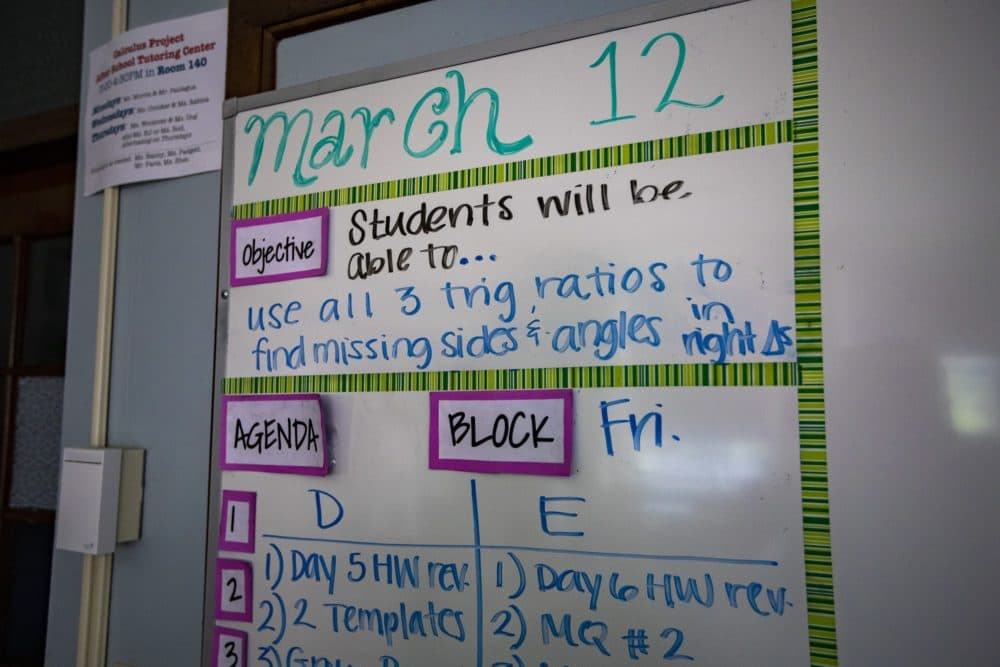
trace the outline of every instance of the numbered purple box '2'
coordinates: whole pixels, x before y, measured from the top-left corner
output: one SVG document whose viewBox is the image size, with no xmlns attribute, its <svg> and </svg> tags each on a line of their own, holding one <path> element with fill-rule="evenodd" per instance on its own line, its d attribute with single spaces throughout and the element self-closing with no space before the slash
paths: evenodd
<svg viewBox="0 0 1000 667">
<path fill-rule="evenodd" d="M 330 210 L 325 208 L 244 220 L 234 220 L 231 224 L 230 247 L 230 283 L 233 287 L 290 280 L 326 274 L 329 240 L 329 224 Z"/>
<path fill-rule="evenodd" d="M 250 562 L 232 559 L 217 558 L 216 563 L 215 589 L 216 597 L 216 619 L 248 622 L 252 620 L 253 602 L 253 581 L 252 566 Z"/>
</svg>

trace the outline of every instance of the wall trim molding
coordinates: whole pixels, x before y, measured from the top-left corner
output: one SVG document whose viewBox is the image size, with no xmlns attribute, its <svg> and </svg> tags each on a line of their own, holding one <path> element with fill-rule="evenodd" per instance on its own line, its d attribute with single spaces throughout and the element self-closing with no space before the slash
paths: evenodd
<svg viewBox="0 0 1000 667">
<path fill-rule="evenodd" d="M 294 3 L 276 3 L 257 0 L 230 0 L 227 57 L 226 98 L 241 97 L 276 89 L 276 51 L 278 42 L 286 38 L 373 15 L 421 3 L 428 0 L 300 0 Z"/>
</svg>

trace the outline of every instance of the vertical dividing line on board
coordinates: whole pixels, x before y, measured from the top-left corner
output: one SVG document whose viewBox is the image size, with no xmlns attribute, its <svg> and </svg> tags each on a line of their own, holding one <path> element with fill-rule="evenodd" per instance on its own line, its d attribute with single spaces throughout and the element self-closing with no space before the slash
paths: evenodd
<svg viewBox="0 0 1000 667">
<path fill-rule="evenodd" d="M 90 441 L 90 447 L 102 448 L 107 446 L 107 428 L 111 350 L 112 338 L 119 211 L 119 187 L 107 187 L 103 193 L 103 205 L 97 311 L 96 338 Z M 113 554 L 84 555 L 82 575 L 76 667 L 104 667 L 106 659 L 113 558 Z M 114 0 L 112 8 L 112 38 L 124 32 L 127 26 L 127 0 Z"/>
<path fill-rule="evenodd" d="M 474 536 L 474 549 L 476 584 L 476 650 L 477 654 L 476 661 L 476 667 L 483 667 L 484 640 L 483 631 L 483 589 L 480 527 L 479 520 L 478 499 L 476 479 L 470 480 L 472 513 Z"/>
</svg>

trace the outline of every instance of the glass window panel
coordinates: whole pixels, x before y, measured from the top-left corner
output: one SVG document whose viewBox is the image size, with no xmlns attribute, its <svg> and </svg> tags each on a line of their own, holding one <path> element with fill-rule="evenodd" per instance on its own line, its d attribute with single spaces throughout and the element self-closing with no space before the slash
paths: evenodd
<svg viewBox="0 0 1000 667">
<path fill-rule="evenodd" d="M 7 366 L 9 337 L 11 320 L 11 305 L 14 259 L 13 245 L 8 242 L 0 244 L 0 366 Z"/>
<path fill-rule="evenodd" d="M 28 255 L 28 274 L 22 359 L 24 365 L 63 364 L 66 344 L 71 250 L 71 238 L 67 236 L 50 239 L 33 240 L 30 244 Z"/>
<path fill-rule="evenodd" d="M 14 440 L 14 457 L 9 506 L 17 508 L 55 509 L 57 505 L 58 474 L 60 461 L 60 436 L 63 394 L 63 377 L 22 377 L 17 380 L 17 397 Z"/>
<path fill-rule="evenodd" d="M 0 554 L 0 560 L 6 561 L 11 571 L 9 597 L 0 601 L 6 608 L 6 623 L 0 625 L 0 665 L 41 665 L 44 659 L 45 641 L 54 529 L 52 524 L 29 523 L 18 521 L 7 521 L 5 525 L 3 550 L 6 554 Z"/>
</svg>

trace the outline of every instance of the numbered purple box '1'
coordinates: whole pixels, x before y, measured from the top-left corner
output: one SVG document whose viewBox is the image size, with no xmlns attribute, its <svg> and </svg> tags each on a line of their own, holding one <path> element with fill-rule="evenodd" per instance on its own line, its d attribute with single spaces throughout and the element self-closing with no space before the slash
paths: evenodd
<svg viewBox="0 0 1000 667">
<path fill-rule="evenodd" d="M 256 500 L 257 496 L 255 492 L 235 490 L 223 490 L 220 517 L 219 541 L 218 548 L 223 551 L 230 551 L 246 553 L 253 553 L 255 549 Z"/>
<path fill-rule="evenodd" d="M 233 287 L 289 280 L 326 274 L 329 239 L 329 210 L 325 208 L 244 220 L 234 220 L 231 224 L 230 247 L 230 283 Z"/>
<path fill-rule="evenodd" d="M 460 391 L 430 392 L 429 468 L 435 469 L 490 473 L 506 473 L 555 476 L 570 476 L 572 463 L 573 410 L 573 392 L 569 389 L 547 390 Z"/>
</svg>

